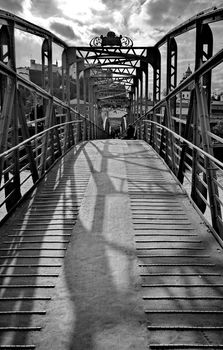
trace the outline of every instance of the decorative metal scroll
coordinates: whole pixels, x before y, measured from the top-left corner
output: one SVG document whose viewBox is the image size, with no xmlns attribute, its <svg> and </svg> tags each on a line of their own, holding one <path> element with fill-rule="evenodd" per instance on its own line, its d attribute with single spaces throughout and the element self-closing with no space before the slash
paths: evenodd
<svg viewBox="0 0 223 350">
<path fill-rule="evenodd" d="M 111 31 L 107 33 L 107 36 L 105 36 L 101 35 L 100 37 L 96 37 L 91 40 L 90 42 L 90 46 L 93 47 L 114 46 L 125 47 L 129 47 L 133 46 L 133 41 L 129 38 L 125 36 L 119 35 L 121 36 L 115 36 L 117 35 L 113 32 Z"/>
</svg>

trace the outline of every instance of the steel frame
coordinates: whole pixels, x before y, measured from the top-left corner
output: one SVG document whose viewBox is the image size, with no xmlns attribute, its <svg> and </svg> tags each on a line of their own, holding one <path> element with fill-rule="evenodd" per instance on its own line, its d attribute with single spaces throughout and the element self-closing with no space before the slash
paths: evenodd
<svg viewBox="0 0 223 350">
<path fill-rule="evenodd" d="M 211 71 L 223 61 L 223 48 L 213 56 L 213 35 L 209 24 L 223 20 L 223 8 L 210 8 L 198 14 L 169 32 L 153 47 L 92 46 L 78 47 L 70 47 L 63 41 L 49 32 L 5 11 L 0 11 L 0 73 L 1 77 L 0 92 L 1 113 L 0 118 L 0 153 L 4 154 L 12 146 L 12 153 L 0 157 L 0 173 L 6 198 L 5 202 L 9 211 L 13 208 L 13 204 L 21 200 L 21 184 L 19 173 L 21 169 L 18 132 L 19 126 L 22 125 L 22 138 L 27 141 L 25 147 L 33 182 L 35 185 L 54 163 L 60 157 L 74 144 L 80 140 L 101 137 L 101 110 L 103 101 L 111 104 L 125 92 L 128 100 L 127 113 L 127 124 L 134 123 L 138 137 L 143 138 L 152 145 L 165 160 L 183 185 L 188 168 L 191 173 L 191 198 L 200 211 L 204 212 L 209 205 L 213 230 L 223 237 L 222 206 L 219 196 L 219 188 L 215 163 L 213 159 L 213 135 L 210 128 Z M 16 72 L 14 28 L 42 37 L 42 89 L 20 77 Z M 19 85 L 44 99 L 44 133 L 41 138 L 41 145 L 34 150 L 34 144 L 29 139 L 29 126 L 25 117 Z M 196 30 L 195 57 L 195 72 L 177 86 L 178 51 L 176 38 L 192 29 Z M 52 44 L 60 45 L 63 49 L 62 62 L 63 84 L 63 102 L 52 96 Z M 176 97 L 189 83 L 193 85 L 188 113 L 182 133 L 177 130 Z M 73 63 L 77 68 L 76 82 L 77 86 L 77 112 L 70 107 L 70 68 Z M 166 63 L 166 77 L 167 95 L 161 101 L 161 48 L 165 44 L 167 48 Z M 80 75 L 83 71 L 85 117 L 79 113 L 80 97 Z M 153 78 L 153 107 L 148 111 L 148 97 L 150 92 L 148 83 L 151 67 Z M 61 132 L 61 126 L 57 128 L 58 105 L 63 112 L 63 117 L 66 125 Z M 73 126 L 81 116 L 82 123 L 74 130 Z M 99 70 L 108 75 L 106 79 L 98 75 Z M 147 119 L 152 120 L 148 128 Z M 89 111 L 87 116 L 87 102 L 89 106 Z M 110 71 L 113 78 L 109 77 Z M 175 137 L 178 132 L 179 138 Z M 181 137 L 188 142 L 182 141 Z M 108 86 L 112 82 L 113 86 Z M 37 155 L 40 150 L 41 155 Z"/>
</svg>

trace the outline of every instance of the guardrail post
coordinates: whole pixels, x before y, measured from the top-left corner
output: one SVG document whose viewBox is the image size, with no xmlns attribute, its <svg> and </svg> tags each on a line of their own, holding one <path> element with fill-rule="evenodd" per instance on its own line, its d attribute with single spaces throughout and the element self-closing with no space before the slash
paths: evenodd
<svg viewBox="0 0 223 350">
<path fill-rule="evenodd" d="M 80 115 L 78 112 L 77 116 L 78 120 L 79 120 L 77 126 L 76 125 L 77 129 L 77 134 L 76 143 L 80 142 L 82 139 L 82 129 L 81 131 L 82 123 L 80 121 Z"/>
<path fill-rule="evenodd" d="M 89 125 L 89 121 L 87 118 L 86 123 L 87 137 L 88 142 L 90 139 L 90 132 Z"/>
<path fill-rule="evenodd" d="M 49 135 L 50 132 L 48 131 L 44 134 L 42 142 L 42 152 L 40 168 L 41 170 L 41 174 L 42 176 L 45 172 L 45 171 L 49 166 L 49 164 L 47 164 L 48 149 Z M 53 108 L 53 104 L 52 100 L 48 100 L 47 106 L 46 109 L 46 129 L 48 129 L 51 125 L 51 121 Z"/>
<path fill-rule="evenodd" d="M 144 138 L 145 142 L 149 143 L 148 142 L 148 124 L 146 120 L 144 120 Z"/>
<path fill-rule="evenodd" d="M 176 159 L 174 149 L 174 141 L 173 136 L 171 133 L 168 138 L 168 142 L 166 141 L 167 145 L 168 143 L 169 141 L 170 147 L 170 156 L 171 160 L 169 161 L 170 167 L 174 173 L 175 175 L 176 173 Z M 171 102 L 172 101 L 168 100 L 166 106 L 167 104 L 167 127 L 171 130 L 173 131 L 173 126 L 171 114 L 171 105 L 170 107 Z M 168 152 L 168 146 L 167 148 L 167 154 Z"/>
<path fill-rule="evenodd" d="M 2 111 L 0 114 L 0 153 L 2 153 L 6 150 L 7 144 L 9 126 L 12 118 L 12 112 L 13 104 L 15 93 L 15 83 L 13 79 L 8 79 L 8 80 L 4 96 L 3 106 L 2 107 Z M 0 158 L 0 176 L 2 173 L 4 162 L 4 158 Z"/>
<path fill-rule="evenodd" d="M 82 124 L 82 141 L 86 141 L 86 119 L 83 119 Z"/>
<path fill-rule="evenodd" d="M 54 135 L 55 135 L 57 151 L 58 155 L 57 153 L 57 158 L 61 156 L 62 154 L 62 150 L 60 141 L 60 137 L 58 128 L 55 128 L 53 131 Z M 55 125 L 56 125 L 56 114 L 55 107 L 53 107 L 52 116 L 52 124 Z"/>
<path fill-rule="evenodd" d="M 221 218 L 221 209 L 219 204 L 215 198 L 219 196 L 218 189 L 215 183 L 214 179 L 216 179 L 216 173 L 215 168 L 213 163 L 207 156 L 204 157 L 207 181 L 209 195 L 211 215 L 212 219 L 212 225 L 215 230 L 223 237 L 222 228 L 219 221 L 218 222 L 218 217 Z M 199 87 L 197 82 L 196 87 L 196 93 L 198 109 L 198 115 L 200 119 L 200 122 L 202 141 L 204 151 L 212 155 L 213 155 L 213 152 L 208 134 L 210 128 L 209 123 L 207 103 L 207 97 L 205 94 L 204 87 L 202 86 Z"/>
<path fill-rule="evenodd" d="M 195 91 L 194 88 L 191 92 L 188 113 L 186 120 L 186 124 L 183 137 L 189 141 L 190 133 L 191 135 L 193 117 L 195 118 L 194 114 L 195 96 Z M 184 142 L 181 146 L 181 152 L 179 165 L 178 174 L 177 176 L 180 182 L 183 183 L 184 177 L 185 164 L 186 153 L 188 149 L 188 147 L 187 143 Z M 193 126 L 193 130 L 195 127 L 195 123 Z"/>
<path fill-rule="evenodd" d="M 17 96 L 18 100 L 17 105 L 19 121 L 21 126 L 21 130 L 23 139 L 24 140 L 28 139 L 30 136 L 28 126 L 25 118 L 25 114 L 23 105 L 19 90 L 18 92 L 17 90 Z M 26 152 L 27 152 L 30 165 L 30 170 L 32 175 L 33 183 L 35 183 L 38 179 L 39 178 L 38 171 L 36 166 L 35 159 L 32 148 L 33 148 L 31 142 L 30 142 L 25 145 Z"/>
</svg>

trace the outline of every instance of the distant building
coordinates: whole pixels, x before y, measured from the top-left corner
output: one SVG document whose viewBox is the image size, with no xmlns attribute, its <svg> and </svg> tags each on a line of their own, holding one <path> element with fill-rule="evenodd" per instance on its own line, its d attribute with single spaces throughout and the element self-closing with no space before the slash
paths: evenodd
<svg viewBox="0 0 223 350">
<path fill-rule="evenodd" d="M 17 73 L 23 77 L 24 78 L 28 80 L 30 80 L 29 69 L 29 67 L 18 67 L 17 69 Z"/>
<path fill-rule="evenodd" d="M 190 98 L 192 87 L 193 85 L 191 84 L 177 95 L 176 108 L 176 116 L 180 119 L 186 121 L 186 117 L 188 113 Z M 210 124 L 211 128 L 217 124 L 220 120 L 223 120 L 223 93 L 221 93 L 218 98 L 219 99 L 212 99 L 211 103 Z M 181 82 L 191 75 L 193 73 L 192 72 L 189 65 L 188 67 L 182 78 Z"/>
<path fill-rule="evenodd" d="M 223 120 L 223 100 L 212 100 L 211 103 L 211 111 L 210 120 L 211 126 L 213 126 L 217 124 L 218 122 Z"/>
<path fill-rule="evenodd" d="M 30 67 L 18 67 L 16 72 L 24 78 L 31 81 L 32 82 L 41 87 L 43 87 L 42 76 L 42 64 L 38 63 L 33 59 L 31 59 L 30 62 Z M 61 99 L 62 95 L 61 85 L 62 83 L 62 72 L 61 67 L 58 66 L 58 62 L 55 62 L 57 63 L 52 65 L 53 77 L 53 94 Z"/>
<path fill-rule="evenodd" d="M 177 111 L 177 115 L 180 115 L 181 113 L 184 115 L 188 114 L 187 113 L 189 103 L 191 94 L 192 86 L 192 84 L 191 84 L 188 86 L 177 95 Z M 191 71 L 189 64 L 188 67 L 186 71 L 183 75 L 183 77 L 180 82 L 180 83 L 182 82 L 192 74 L 192 69 Z M 181 109 L 182 107 L 182 111 Z"/>
<path fill-rule="evenodd" d="M 29 72 L 30 80 L 39 86 L 42 87 L 42 64 L 38 63 L 33 59 L 30 60 L 30 65 Z M 58 67 L 58 62 L 55 62 L 57 63 L 52 65 L 53 77 L 53 88 L 58 90 L 61 84 L 61 67 Z"/>
</svg>

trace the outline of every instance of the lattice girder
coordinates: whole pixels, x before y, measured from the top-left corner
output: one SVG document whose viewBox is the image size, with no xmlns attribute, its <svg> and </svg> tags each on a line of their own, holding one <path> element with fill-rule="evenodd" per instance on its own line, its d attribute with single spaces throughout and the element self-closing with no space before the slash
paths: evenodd
<svg viewBox="0 0 223 350">
<path fill-rule="evenodd" d="M 140 80 L 142 85 L 148 83 L 142 80 L 142 72 L 146 73 L 146 78 L 148 81 L 148 65 L 150 64 L 154 70 L 154 75 L 156 99 L 159 93 L 159 86 L 160 82 L 159 78 L 160 74 L 160 68 L 159 49 L 152 47 L 116 47 L 118 46 L 95 47 L 89 46 L 91 47 L 77 47 L 69 48 L 69 62 L 75 62 L 79 60 L 82 61 L 85 67 L 83 71 L 92 67 L 99 67 L 105 72 L 108 70 L 112 71 L 112 80 L 121 84 L 125 87 L 126 93 L 133 91 L 138 85 L 138 80 Z M 94 74 L 92 69 L 91 76 L 97 77 L 97 73 Z M 100 84 L 100 79 L 95 79 L 95 83 Z M 148 90 L 147 85 L 144 89 Z"/>
</svg>

